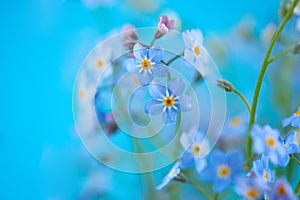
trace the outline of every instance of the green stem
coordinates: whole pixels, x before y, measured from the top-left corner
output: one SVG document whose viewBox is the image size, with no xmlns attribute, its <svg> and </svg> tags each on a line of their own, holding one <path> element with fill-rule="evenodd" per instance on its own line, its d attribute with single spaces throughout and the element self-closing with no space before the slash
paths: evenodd
<svg viewBox="0 0 300 200">
<path fill-rule="evenodd" d="M 300 162 L 293 154 L 291 158 L 300 166 Z"/>
<path fill-rule="evenodd" d="M 290 50 L 287 50 L 283 51 L 277 54 L 269 60 L 268 65 L 270 64 L 282 56 L 285 55 L 290 52 Z"/>
<path fill-rule="evenodd" d="M 210 200 L 214 200 L 213 196 L 204 188 L 201 186 L 188 180 L 187 179 L 186 183 L 189 184 L 198 190 L 203 194 Z"/>
<path fill-rule="evenodd" d="M 294 191 L 295 194 L 298 193 L 298 192 L 300 188 L 300 179 L 299 179 L 295 188 Z"/>
<path fill-rule="evenodd" d="M 247 108 L 249 113 L 251 113 L 251 108 L 247 100 L 238 90 L 234 89 L 233 92 L 239 96 L 242 100 Z"/>
<path fill-rule="evenodd" d="M 184 54 L 185 53 L 180 53 L 182 54 L 177 55 L 172 58 L 167 62 L 166 63 L 167 67 L 169 65 L 177 59 L 183 56 Z"/>
<path fill-rule="evenodd" d="M 248 129 L 248 135 L 247 156 L 251 156 L 252 140 L 250 136 L 250 132 L 255 121 L 256 110 L 257 108 L 258 99 L 262 83 L 265 73 L 270 61 L 269 59 L 271 55 L 273 49 L 283 29 L 293 14 L 293 11 L 299 1 L 300 0 L 294 0 L 292 4 L 276 32 L 275 32 L 268 49 L 264 58 L 262 66 L 259 75 L 256 85 L 254 96 L 252 102 L 250 117 L 250 119 Z"/>
<path fill-rule="evenodd" d="M 215 194 L 214 199 L 214 200 L 218 200 L 219 196 L 220 196 L 219 193 Z"/>
</svg>

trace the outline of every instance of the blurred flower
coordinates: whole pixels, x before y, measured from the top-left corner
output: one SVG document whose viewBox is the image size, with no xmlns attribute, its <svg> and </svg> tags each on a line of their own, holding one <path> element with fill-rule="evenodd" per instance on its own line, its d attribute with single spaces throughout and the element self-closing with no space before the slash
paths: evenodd
<svg viewBox="0 0 300 200">
<path fill-rule="evenodd" d="M 299 15 L 300 15 L 300 2 L 298 2 L 298 3 L 294 9 L 294 14 Z"/>
<path fill-rule="evenodd" d="M 161 16 L 158 22 L 157 28 L 159 29 L 157 30 L 164 34 L 168 33 L 173 29 L 175 28 L 174 24 L 174 20 L 169 19 L 168 16 L 165 15 Z"/>
<path fill-rule="evenodd" d="M 256 175 L 257 176 L 260 178 L 262 178 L 266 183 L 270 183 L 274 181 L 274 176 L 272 172 L 269 168 L 268 159 L 268 157 L 263 154 L 262 153 L 261 159 L 257 160 L 256 159 L 253 163 L 253 167 L 252 169 Z"/>
<path fill-rule="evenodd" d="M 282 126 L 285 127 L 289 125 L 291 125 L 296 128 L 300 128 L 300 106 L 297 111 L 290 116 L 282 120 Z"/>
<path fill-rule="evenodd" d="M 192 29 L 191 31 L 187 30 L 182 33 L 183 38 L 185 45 L 188 48 L 184 50 L 184 55 L 185 59 L 197 68 L 199 69 L 203 76 L 206 74 L 203 64 L 208 62 L 209 58 L 207 50 L 204 48 L 203 43 L 203 36 L 201 31 L 197 29 L 197 30 Z"/>
<path fill-rule="evenodd" d="M 134 57 L 136 58 L 131 58 L 125 61 L 125 67 L 126 65 L 128 71 L 137 73 L 138 77 L 138 79 L 141 85 L 149 84 L 153 79 L 153 77 L 162 77 L 166 76 L 168 72 L 168 67 L 167 69 L 166 65 L 162 64 L 161 61 L 163 57 L 163 51 L 162 49 L 157 47 L 148 49 L 144 48 L 143 49 L 140 45 L 136 44 L 134 47 Z"/>
<path fill-rule="evenodd" d="M 223 79 L 221 80 L 217 80 L 217 85 L 221 88 L 225 90 L 226 92 L 230 92 L 234 91 L 234 89 L 233 85 L 229 82 Z"/>
<path fill-rule="evenodd" d="M 110 136 L 116 132 L 119 128 L 115 121 L 112 113 L 108 113 L 102 112 L 98 110 L 96 110 L 97 114 L 98 120 L 100 123 L 101 127 L 104 127 L 107 135 Z"/>
<path fill-rule="evenodd" d="M 201 172 L 199 174 L 201 180 L 205 181 L 212 182 L 213 186 L 213 190 L 218 193 L 223 191 L 227 189 L 230 185 L 231 183 L 235 182 L 236 179 L 242 172 L 241 168 L 243 160 L 243 157 L 241 153 L 237 151 L 231 151 L 230 153 L 226 154 L 222 152 L 217 150 L 211 154 L 209 165 Z"/>
<path fill-rule="evenodd" d="M 277 26 L 275 24 L 271 23 L 267 25 L 262 31 L 261 36 L 260 38 L 263 43 L 265 43 L 265 44 L 270 42 L 277 28 Z"/>
<path fill-rule="evenodd" d="M 184 153 L 181 157 L 174 165 L 169 172 L 164 178 L 162 182 L 162 183 L 157 186 L 156 187 L 157 190 L 161 190 L 162 189 L 173 180 L 175 179 L 180 181 L 184 181 L 185 179 L 185 177 L 181 174 L 180 173 L 181 169 L 185 169 L 190 167 L 193 163 L 193 158 L 188 154 Z"/>
<path fill-rule="evenodd" d="M 285 152 L 285 154 L 281 157 L 280 161 L 280 165 L 282 166 L 286 166 L 288 163 L 290 159 L 290 155 L 299 152 L 299 148 L 297 144 L 295 142 L 296 134 L 298 133 L 294 132 L 292 132 L 284 139 L 283 140 L 280 136 L 280 140 L 284 148 Z"/>
<path fill-rule="evenodd" d="M 150 94 L 153 98 L 148 101 L 145 106 L 145 112 L 152 114 L 158 114 L 162 113 L 163 119 L 166 124 L 170 124 L 175 123 L 177 118 L 178 112 L 184 112 L 190 110 L 192 107 L 192 101 L 191 97 L 184 95 L 185 85 L 184 81 L 180 78 L 174 78 L 169 82 L 168 87 L 159 82 L 154 82 L 149 85 L 149 90 Z"/>
<path fill-rule="evenodd" d="M 267 187 L 263 180 L 259 178 L 255 178 L 243 177 L 245 178 L 241 178 L 237 181 L 236 188 L 236 192 L 241 196 L 249 200 L 259 200 L 263 198 L 263 196 L 267 191 Z"/>
<path fill-rule="evenodd" d="M 297 198 L 293 193 L 291 186 L 288 183 L 285 179 L 281 178 L 276 181 L 271 192 L 271 199 L 274 200 L 296 200 Z"/>
<path fill-rule="evenodd" d="M 280 160 L 285 154 L 284 149 L 279 139 L 280 137 L 278 130 L 273 129 L 269 126 L 267 125 L 262 128 L 257 125 L 255 125 L 252 130 L 251 133 L 252 138 L 254 143 L 254 150 L 256 153 L 263 154 L 263 153 L 270 158 L 271 162 L 274 164 L 280 164 Z"/>
<path fill-rule="evenodd" d="M 132 50 L 138 39 L 138 37 L 136 29 L 133 25 L 129 24 L 127 24 L 122 27 L 123 41 L 123 47 L 124 45 L 125 49 Z"/>
<path fill-rule="evenodd" d="M 196 134 L 196 136 L 192 135 L 195 133 L 191 131 L 192 129 L 188 132 L 183 132 L 180 138 L 181 145 L 187 150 L 187 153 L 190 153 L 194 159 L 194 160 L 196 167 L 197 172 L 201 172 L 205 167 L 207 163 L 205 159 L 204 158 L 209 152 L 211 150 L 208 142 L 205 138 L 203 133 L 198 131 Z"/>
</svg>

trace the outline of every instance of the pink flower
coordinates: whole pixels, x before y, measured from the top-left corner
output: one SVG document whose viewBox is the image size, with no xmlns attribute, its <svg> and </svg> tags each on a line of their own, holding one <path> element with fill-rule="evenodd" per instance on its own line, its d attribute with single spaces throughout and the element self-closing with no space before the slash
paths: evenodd
<svg viewBox="0 0 300 200">
<path fill-rule="evenodd" d="M 159 21 L 158 24 L 158 30 L 163 33 L 165 34 L 166 33 L 171 32 L 169 31 L 175 28 L 174 24 L 174 20 L 169 20 L 169 19 L 166 15 L 162 15 L 164 16 L 161 16 Z"/>
<path fill-rule="evenodd" d="M 125 25 L 124 25 L 122 29 L 123 39 L 123 47 L 124 45 L 125 49 L 132 50 L 133 48 L 133 47 L 138 39 L 138 35 L 137 34 L 136 29 L 133 25 L 127 24 Z"/>
</svg>

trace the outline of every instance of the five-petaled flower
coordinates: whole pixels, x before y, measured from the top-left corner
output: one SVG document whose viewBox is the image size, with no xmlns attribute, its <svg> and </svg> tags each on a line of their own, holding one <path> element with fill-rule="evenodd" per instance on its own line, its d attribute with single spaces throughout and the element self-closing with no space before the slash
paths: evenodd
<svg viewBox="0 0 300 200">
<path fill-rule="evenodd" d="M 270 183 L 274 181 L 274 176 L 272 172 L 269 168 L 269 164 L 268 157 L 263 154 L 262 153 L 261 159 L 257 160 L 256 159 L 253 163 L 253 167 L 252 169 L 253 171 L 256 175 L 257 176 L 263 179 L 266 183 Z"/>
<path fill-rule="evenodd" d="M 227 154 L 227 155 L 220 151 L 215 150 L 217 151 L 212 152 L 209 161 L 209 163 L 206 168 L 199 173 L 199 177 L 204 181 L 212 182 L 213 188 L 214 191 L 218 193 L 223 191 L 229 187 L 231 183 L 235 183 L 236 179 L 242 172 L 241 168 L 243 160 L 243 157 L 241 153 L 237 151 L 232 151 Z"/>
<path fill-rule="evenodd" d="M 254 144 L 254 151 L 259 154 L 264 154 L 269 157 L 271 162 L 276 165 L 281 163 L 280 160 L 285 154 L 284 148 L 280 141 L 280 135 L 278 130 L 273 129 L 268 125 L 267 125 L 262 128 L 260 126 L 256 125 L 252 128 L 251 134 Z"/>
<path fill-rule="evenodd" d="M 268 188 L 267 186 L 261 178 L 254 178 L 245 177 L 238 179 L 236 186 L 236 190 L 239 195 L 249 200 L 258 200 L 262 199 L 265 193 L 267 192 Z"/>
<path fill-rule="evenodd" d="M 191 155 L 194 160 L 196 167 L 197 172 L 199 173 L 206 167 L 207 163 L 208 162 L 204 159 L 210 151 L 211 149 L 207 139 L 205 139 L 205 135 L 201 132 L 199 130 L 196 134 L 191 130 L 187 132 L 183 132 L 180 138 L 181 145 L 188 151 L 186 153 L 192 154 Z"/>
<path fill-rule="evenodd" d="M 291 186 L 289 185 L 285 179 L 281 178 L 282 179 L 278 179 L 274 184 L 273 188 L 271 192 L 271 198 L 269 199 L 276 200 L 296 200 L 297 198 L 293 193 Z"/>
<path fill-rule="evenodd" d="M 168 71 L 168 69 L 161 61 L 163 57 L 163 51 L 161 48 L 155 47 L 148 49 L 144 48 L 137 44 L 134 47 L 134 52 L 133 50 L 134 56 L 136 58 L 131 58 L 125 61 L 125 67 L 126 65 L 128 71 L 137 73 L 138 79 L 141 85 L 149 84 L 153 79 L 153 77 L 163 77 L 167 75 Z"/>
<path fill-rule="evenodd" d="M 291 125 L 296 128 L 300 128 L 300 106 L 297 111 L 290 116 L 282 120 L 282 126 L 285 127 L 289 125 Z"/>
<path fill-rule="evenodd" d="M 178 112 L 182 112 L 189 111 L 192 107 L 192 100 L 190 96 L 184 95 L 185 85 L 184 81 L 180 78 L 175 78 L 169 81 L 168 87 L 162 83 L 157 81 L 149 84 L 149 90 L 150 94 L 153 98 L 147 101 L 145 105 L 145 112 L 152 114 L 158 114 L 162 113 L 163 119 L 166 124 L 171 124 L 175 123 L 177 118 Z"/>
<path fill-rule="evenodd" d="M 182 33 L 183 38 L 185 46 L 187 47 L 184 52 L 184 58 L 198 69 L 202 75 L 206 75 L 207 71 L 204 64 L 206 64 L 209 60 L 208 51 L 204 48 L 203 43 L 203 36 L 201 31 L 192 29 L 191 31 L 187 30 Z"/>
</svg>

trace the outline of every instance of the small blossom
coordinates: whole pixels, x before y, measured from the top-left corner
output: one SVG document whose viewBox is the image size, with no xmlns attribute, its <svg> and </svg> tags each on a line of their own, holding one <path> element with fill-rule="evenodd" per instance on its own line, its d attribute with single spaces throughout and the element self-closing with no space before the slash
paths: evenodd
<svg viewBox="0 0 300 200">
<path fill-rule="evenodd" d="M 174 24 L 174 20 L 170 20 L 166 15 L 162 15 L 164 16 L 161 16 L 158 22 L 157 28 L 158 26 L 158 31 L 164 34 L 168 33 L 173 29 L 175 28 Z"/>
<path fill-rule="evenodd" d="M 138 39 L 138 37 L 136 29 L 133 25 L 127 24 L 122 27 L 123 39 L 123 46 L 126 48 L 124 49 L 132 50 Z"/>
<path fill-rule="evenodd" d="M 282 126 L 285 127 L 289 125 L 290 125 L 296 128 L 300 128 L 300 106 L 297 111 L 290 116 L 282 120 Z"/>
<path fill-rule="evenodd" d="M 251 133 L 252 138 L 254 143 L 254 151 L 259 154 L 264 154 L 269 157 L 271 162 L 276 165 L 276 164 L 280 164 L 280 161 L 281 157 L 285 155 L 284 149 L 279 139 L 280 137 L 279 131 L 271 128 L 271 127 L 267 125 L 262 128 L 257 125 L 255 125 L 252 130 Z"/>
<path fill-rule="evenodd" d="M 291 186 L 290 186 L 286 180 L 281 178 L 276 181 L 271 192 L 271 199 L 274 200 L 296 200 L 297 198 L 293 193 Z"/>
<path fill-rule="evenodd" d="M 160 190 L 167 186 L 172 180 L 176 180 L 184 182 L 185 181 L 185 177 L 179 173 L 183 169 L 185 169 L 191 167 L 193 164 L 193 159 L 190 154 L 188 154 L 184 153 L 181 157 L 174 165 L 169 172 L 164 178 L 162 182 L 162 183 L 157 186 L 156 187 L 157 190 Z"/>
<path fill-rule="evenodd" d="M 194 30 L 187 30 L 182 33 L 183 38 L 185 46 L 187 47 L 184 52 L 184 58 L 193 65 L 200 70 L 201 74 L 204 75 L 206 74 L 206 70 L 204 64 L 208 63 L 209 59 L 208 53 L 206 49 L 204 48 L 203 43 L 203 36 L 201 31 L 200 30 L 196 30 L 192 29 Z"/>
<path fill-rule="evenodd" d="M 257 160 L 256 159 L 253 163 L 253 167 L 252 170 L 258 177 L 263 179 L 266 183 L 270 183 L 274 181 L 274 176 L 272 172 L 269 168 L 269 164 L 268 157 L 263 154 L 262 153 L 261 159 Z"/>
<path fill-rule="evenodd" d="M 205 138 L 203 133 L 198 131 L 195 137 L 192 136 L 194 136 L 192 131 L 188 131 L 190 132 L 183 132 L 180 138 L 181 145 L 187 150 L 187 153 L 191 154 L 194 160 L 196 167 L 196 169 L 198 173 L 200 172 L 206 167 L 207 163 L 205 159 L 204 158 L 209 152 L 211 150 L 210 146 L 208 142 Z"/>
<path fill-rule="evenodd" d="M 130 72 L 134 72 L 137 74 L 139 82 L 143 85 L 148 84 L 152 81 L 154 77 L 162 77 L 166 76 L 168 72 L 168 67 L 167 69 L 166 65 L 162 64 L 161 61 L 163 57 L 163 51 L 162 49 L 157 47 L 148 49 L 140 47 L 137 43 L 134 48 L 134 57 L 136 58 L 131 58 L 125 61 L 125 67 L 126 65 L 128 71 Z"/>
<path fill-rule="evenodd" d="M 157 82 L 153 82 L 149 84 L 149 90 L 150 94 L 153 98 L 148 101 L 145 105 L 145 112 L 152 114 L 158 114 L 162 113 L 163 119 L 166 124 L 171 124 L 175 123 L 177 118 L 178 112 L 182 112 L 189 111 L 192 107 L 192 101 L 191 97 L 184 95 L 185 85 L 184 81 L 180 78 L 173 78 L 169 83 L 167 88 L 163 83 Z"/>
<path fill-rule="evenodd" d="M 203 171 L 199 173 L 200 179 L 204 181 L 212 182 L 213 186 L 213 190 L 218 193 L 223 191 L 227 189 L 230 185 L 231 183 L 235 182 L 236 178 L 240 175 L 242 171 L 241 168 L 243 160 L 243 157 L 241 153 L 237 151 L 232 151 L 226 155 L 220 151 L 216 151 L 211 154 L 209 165 L 203 170 Z"/>
<path fill-rule="evenodd" d="M 225 90 L 226 92 L 230 92 L 234 91 L 234 89 L 233 85 L 229 82 L 223 79 L 224 80 L 217 80 L 217 85 L 221 88 Z"/>
<path fill-rule="evenodd" d="M 290 155 L 292 154 L 299 153 L 299 148 L 297 144 L 295 142 L 296 134 L 298 133 L 294 132 L 289 133 L 285 139 L 282 139 L 280 136 L 280 141 L 281 141 L 283 148 L 284 146 L 285 154 L 281 157 L 280 162 L 281 160 L 280 165 L 282 166 L 286 166 L 288 163 L 290 159 Z"/>
<path fill-rule="evenodd" d="M 251 200 L 258 200 L 262 199 L 268 188 L 267 187 L 263 180 L 259 178 L 255 178 L 243 177 L 245 178 L 240 178 L 237 182 L 236 187 L 236 191 L 238 194 L 246 199 Z"/>
</svg>

